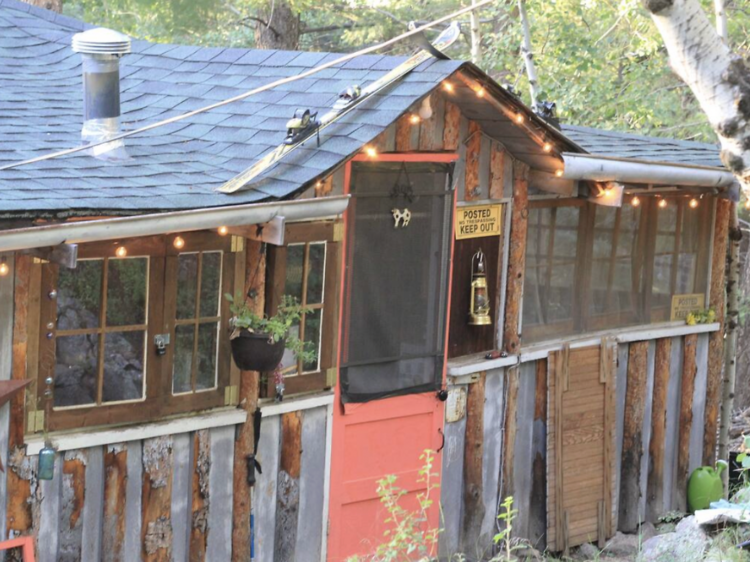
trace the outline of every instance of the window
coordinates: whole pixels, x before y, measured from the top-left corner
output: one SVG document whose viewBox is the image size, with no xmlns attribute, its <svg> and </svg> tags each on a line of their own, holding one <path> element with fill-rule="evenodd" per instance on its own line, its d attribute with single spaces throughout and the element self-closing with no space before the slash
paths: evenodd
<svg viewBox="0 0 750 562">
<path fill-rule="evenodd" d="M 669 320 L 672 295 L 705 292 L 708 280 L 708 253 L 712 200 L 705 198 L 696 208 L 689 205 L 690 198 L 682 196 L 649 197 L 641 196 L 637 206 L 628 197 L 621 208 L 600 206 L 580 201 L 539 201 L 530 203 L 523 308 L 523 334 L 525 343 L 585 332 Z"/>
<path fill-rule="evenodd" d="M 291 332 L 317 352 L 315 360 L 307 363 L 297 359 L 292 352 L 286 350 L 281 362 L 286 394 L 321 390 L 332 385 L 334 381 L 328 374 L 334 363 L 336 339 L 334 335 L 338 316 L 337 297 L 339 250 L 338 233 L 343 224 L 330 222 L 287 225 L 285 235 L 285 246 L 271 248 L 269 252 L 269 286 L 271 290 L 267 313 L 274 314 L 283 295 L 294 296 L 305 307 L 310 309 Z M 266 396 L 273 396 L 275 392 L 272 373 L 267 373 L 264 378 L 266 382 L 264 386 Z"/>
<path fill-rule="evenodd" d="M 234 278 L 244 275 L 244 261 L 235 259 L 232 238 L 206 232 L 180 234 L 185 246 L 176 250 L 173 236 L 134 239 L 119 243 L 97 243 L 80 245 L 77 268 L 69 269 L 48 263 L 41 265 L 42 295 L 40 309 L 39 387 L 40 409 L 47 409 L 44 393 L 46 377 L 53 377 L 53 392 L 49 409 L 48 430 L 96 425 L 144 421 L 171 414 L 225 405 L 224 390 L 230 383 L 231 362 L 226 324 L 230 312 L 222 293 L 233 292 Z M 162 350 L 156 343 L 157 337 L 169 342 Z"/>
</svg>

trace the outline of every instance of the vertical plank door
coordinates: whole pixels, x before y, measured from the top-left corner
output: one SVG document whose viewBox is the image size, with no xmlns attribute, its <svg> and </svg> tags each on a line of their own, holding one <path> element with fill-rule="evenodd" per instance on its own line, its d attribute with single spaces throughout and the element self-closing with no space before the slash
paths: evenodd
<svg viewBox="0 0 750 562">
<path fill-rule="evenodd" d="M 614 400 L 615 346 L 607 341 L 603 345 L 576 349 L 565 348 L 550 354 L 548 364 L 549 397 L 547 446 L 548 450 L 547 478 L 548 484 L 548 546 L 551 551 L 568 551 L 571 547 L 588 542 L 597 542 L 601 548 L 613 532 L 614 449 L 615 404 Z"/>
</svg>

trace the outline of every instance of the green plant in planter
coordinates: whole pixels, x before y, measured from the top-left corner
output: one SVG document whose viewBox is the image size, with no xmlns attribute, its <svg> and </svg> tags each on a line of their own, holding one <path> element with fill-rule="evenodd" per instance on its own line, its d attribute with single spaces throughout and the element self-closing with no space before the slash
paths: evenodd
<svg viewBox="0 0 750 562">
<path fill-rule="evenodd" d="M 276 312 L 273 316 L 259 315 L 252 310 L 241 295 L 234 297 L 228 293 L 224 296 L 230 303 L 230 310 L 232 314 L 231 325 L 234 330 L 230 339 L 234 340 L 242 335 L 243 331 L 259 335 L 267 336 L 269 344 L 277 344 L 283 340 L 283 346 L 292 351 L 298 359 L 305 363 L 313 362 L 316 358 L 316 353 L 313 342 L 304 342 L 291 333 L 292 328 L 299 323 L 303 315 L 312 309 L 301 306 L 297 298 L 287 295 L 282 296 Z"/>
</svg>

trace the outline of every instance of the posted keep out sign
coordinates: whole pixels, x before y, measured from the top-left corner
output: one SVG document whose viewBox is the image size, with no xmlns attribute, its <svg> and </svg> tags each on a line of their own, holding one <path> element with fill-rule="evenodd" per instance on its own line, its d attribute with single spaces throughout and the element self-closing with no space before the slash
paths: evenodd
<svg viewBox="0 0 750 562">
<path fill-rule="evenodd" d="M 455 236 L 457 240 L 497 235 L 501 234 L 501 216 L 502 204 L 492 204 L 467 207 L 458 207 L 456 211 Z"/>
</svg>

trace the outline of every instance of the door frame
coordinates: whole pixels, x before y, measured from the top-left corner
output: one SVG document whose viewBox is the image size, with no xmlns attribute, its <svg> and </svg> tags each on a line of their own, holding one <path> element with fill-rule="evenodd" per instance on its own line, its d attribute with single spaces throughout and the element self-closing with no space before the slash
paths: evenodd
<svg viewBox="0 0 750 562">
<path fill-rule="evenodd" d="M 331 524 L 332 515 L 338 516 L 337 504 L 340 508 L 343 490 L 335 484 L 342 481 L 344 464 L 342 434 L 343 417 L 347 414 L 341 399 L 340 372 L 340 361 L 344 336 L 343 331 L 344 308 L 349 296 L 346 280 L 348 266 L 347 257 L 349 230 L 352 226 L 348 207 L 343 216 L 343 228 L 344 232 L 341 243 L 341 266 L 339 282 L 339 290 L 338 327 L 336 354 L 336 383 L 334 387 L 334 398 L 331 427 L 332 437 L 330 456 L 331 469 L 329 473 L 327 507 L 328 520 L 326 525 L 327 531 L 324 538 L 325 552 L 324 560 L 331 560 L 331 550 L 329 546 L 329 538 L 338 536 L 338 529 L 334 529 Z M 346 162 L 344 172 L 344 195 L 350 195 L 353 162 L 402 162 L 454 163 L 460 159 L 458 152 L 420 153 L 388 153 L 371 156 L 361 152 Z M 444 338 L 445 343 L 441 379 L 445 385 L 447 368 L 448 338 L 453 271 L 452 265 L 455 241 L 455 212 L 458 189 L 453 189 L 453 198 L 450 225 L 450 242 L 448 252 L 448 266 Z M 436 454 L 435 463 L 438 472 L 441 473 L 441 456 Z M 353 404 L 349 407 L 355 410 L 363 405 Z M 407 396 L 398 396 L 389 400 L 409 398 Z"/>
</svg>

